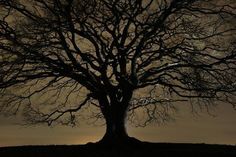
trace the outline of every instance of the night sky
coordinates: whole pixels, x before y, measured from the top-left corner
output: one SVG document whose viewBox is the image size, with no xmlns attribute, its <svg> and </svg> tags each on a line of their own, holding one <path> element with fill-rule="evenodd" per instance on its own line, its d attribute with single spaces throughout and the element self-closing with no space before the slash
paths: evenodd
<svg viewBox="0 0 236 157">
<path fill-rule="evenodd" d="M 220 104 L 209 111 L 212 113 L 200 112 L 200 111 L 196 114 L 191 113 L 191 107 L 187 104 L 179 104 L 179 109 L 174 117 L 175 121 L 160 125 L 156 124 L 152 124 L 145 127 L 136 127 L 128 122 L 127 123 L 127 128 L 129 136 L 132 136 L 140 140 L 152 142 L 191 143 L 223 144 L 236 145 L 236 110 L 228 104 Z M 105 132 L 105 126 L 88 125 L 85 121 L 75 127 L 63 126 L 56 126 L 52 127 L 44 126 L 25 126 L 19 124 L 21 118 L 20 116 L 8 118 L 0 116 L 0 147 L 7 146 L 32 145 L 67 144 L 67 145 L 74 144 L 83 144 L 100 140 Z"/>
<path fill-rule="evenodd" d="M 211 109 L 212 116 L 206 113 L 199 112 L 200 115 L 192 114 L 189 106 L 179 107 L 179 110 L 175 117 L 176 120 L 174 122 L 170 122 L 164 125 L 152 125 L 142 128 L 138 127 L 138 128 L 128 123 L 127 127 L 129 135 L 137 138 L 141 140 L 155 142 L 169 142 L 192 143 L 226 144 L 235 145 L 236 143 L 236 111 L 229 105 L 219 105 L 215 108 Z M 66 126 L 57 126 L 53 127 L 41 126 L 28 126 L 16 125 L 18 122 L 17 118 L 6 119 L 1 116 L 0 123 L 0 146 L 30 145 L 37 145 L 60 144 L 84 144 L 88 142 L 94 142 L 99 140 L 103 135 L 105 131 L 104 126 L 98 126 L 81 124 L 74 128 Z"/>
</svg>

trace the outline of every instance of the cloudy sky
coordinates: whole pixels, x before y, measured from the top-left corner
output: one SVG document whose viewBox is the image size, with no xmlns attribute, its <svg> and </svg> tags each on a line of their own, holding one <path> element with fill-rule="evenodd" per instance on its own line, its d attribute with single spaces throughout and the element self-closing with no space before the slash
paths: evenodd
<svg viewBox="0 0 236 157">
<path fill-rule="evenodd" d="M 129 135 L 144 141 L 157 142 L 167 142 L 192 143 L 226 144 L 236 145 L 236 110 L 233 110 L 232 106 L 228 105 L 220 105 L 211 111 L 212 115 L 205 113 L 199 113 L 199 115 L 189 113 L 192 110 L 187 106 L 181 106 L 178 113 L 175 117 L 176 121 L 168 123 L 164 125 L 153 125 L 142 128 L 138 127 L 138 128 L 128 123 L 127 128 Z M 43 126 L 27 126 L 19 125 L 19 117 L 13 117 L 9 119 L 0 116 L 0 147 L 6 146 L 27 145 L 37 145 L 60 144 L 83 144 L 97 141 L 102 138 L 105 131 L 104 126 L 98 126 L 82 124 L 73 128 L 64 126 L 57 126 L 53 127 Z"/>
<path fill-rule="evenodd" d="M 229 105 L 218 105 L 218 107 L 211 111 L 214 116 L 204 113 L 199 113 L 199 116 L 191 114 L 189 107 L 181 107 L 178 113 L 175 117 L 176 121 L 168 123 L 164 125 L 154 125 L 148 126 L 144 128 L 138 128 L 128 124 L 127 128 L 130 136 L 133 136 L 141 140 L 155 142 L 178 142 L 185 143 L 187 142 L 196 143 L 227 144 L 236 145 L 236 111 Z M 63 126 L 56 126 L 52 128 L 45 126 L 28 126 L 16 125 L 17 119 L 18 118 L 6 119 L 2 117 L 0 119 L 0 146 L 30 145 L 42 145 L 55 144 L 83 144 L 89 142 L 98 141 L 103 135 L 105 130 L 103 126 L 83 125 L 72 128 Z"/>
</svg>

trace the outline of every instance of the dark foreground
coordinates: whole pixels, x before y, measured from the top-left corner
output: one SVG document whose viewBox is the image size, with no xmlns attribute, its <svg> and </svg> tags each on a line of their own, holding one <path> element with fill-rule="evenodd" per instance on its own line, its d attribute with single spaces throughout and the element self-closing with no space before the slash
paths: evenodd
<svg viewBox="0 0 236 157">
<path fill-rule="evenodd" d="M 196 144 L 179 144 L 157 143 L 144 143 L 134 146 L 103 146 L 96 144 L 79 145 L 67 146 L 30 146 L 10 147 L 0 148 L 0 156 L 3 157 L 236 157 L 236 146 L 218 145 Z"/>
</svg>

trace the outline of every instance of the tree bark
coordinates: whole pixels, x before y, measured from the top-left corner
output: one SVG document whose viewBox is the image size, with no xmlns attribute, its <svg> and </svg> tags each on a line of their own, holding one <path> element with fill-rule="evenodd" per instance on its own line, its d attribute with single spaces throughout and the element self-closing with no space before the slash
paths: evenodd
<svg viewBox="0 0 236 157">
<path fill-rule="evenodd" d="M 104 114 L 104 117 L 106 121 L 106 131 L 103 137 L 99 142 L 99 143 L 107 145 L 123 145 L 121 146 L 130 145 L 135 145 L 139 143 L 140 141 L 132 137 L 129 137 L 127 132 L 125 122 L 126 124 L 126 117 L 127 109 L 126 107 L 124 108 L 121 107 L 114 109 L 106 114 Z"/>
<path fill-rule="evenodd" d="M 104 95 L 100 93 L 98 100 L 100 104 L 100 108 L 106 122 L 106 131 L 103 137 L 99 142 L 104 144 L 115 145 L 126 144 L 135 143 L 139 140 L 134 139 L 136 138 L 129 137 L 126 128 L 126 123 L 127 111 L 129 106 L 129 102 L 132 96 L 132 92 L 133 91 L 128 88 L 124 88 L 123 92 L 120 93 L 123 94 L 119 97 L 117 93 L 110 93 L 109 98 L 104 93 Z"/>
<path fill-rule="evenodd" d="M 104 115 L 106 122 L 106 131 L 104 136 L 101 141 L 107 143 L 119 143 L 127 141 L 129 137 L 127 133 L 125 124 L 126 114 L 126 110 L 117 110 L 115 111 L 111 111 L 108 115 Z"/>
</svg>

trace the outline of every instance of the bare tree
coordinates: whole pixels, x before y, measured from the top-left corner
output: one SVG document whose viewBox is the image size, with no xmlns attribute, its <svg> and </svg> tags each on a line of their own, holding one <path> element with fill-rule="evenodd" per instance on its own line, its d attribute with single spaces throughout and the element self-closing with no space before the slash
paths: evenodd
<svg viewBox="0 0 236 157">
<path fill-rule="evenodd" d="M 235 108 L 236 80 L 236 45 L 235 26 L 236 16 L 235 1 L 201 0 L 67 0 L 0 0 L 1 13 L 0 24 L 0 91 L 1 97 L 0 112 L 9 115 L 19 112 L 25 116 L 28 123 L 46 123 L 50 125 L 55 122 L 74 125 L 78 119 L 81 109 L 88 107 L 94 108 L 91 115 L 97 119 L 104 118 L 106 123 L 106 132 L 101 142 L 126 142 L 130 140 L 125 128 L 125 120 L 128 112 L 130 121 L 135 121 L 135 115 L 144 110 L 147 118 L 142 119 L 142 126 L 155 121 L 161 122 L 167 120 L 175 108 L 174 104 L 178 101 L 188 101 L 193 107 L 197 105 L 206 109 L 215 102 L 222 102 L 231 103 Z M 142 96 L 137 93 L 144 91 Z M 72 99 L 78 103 L 73 104 Z"/>
</svg>

